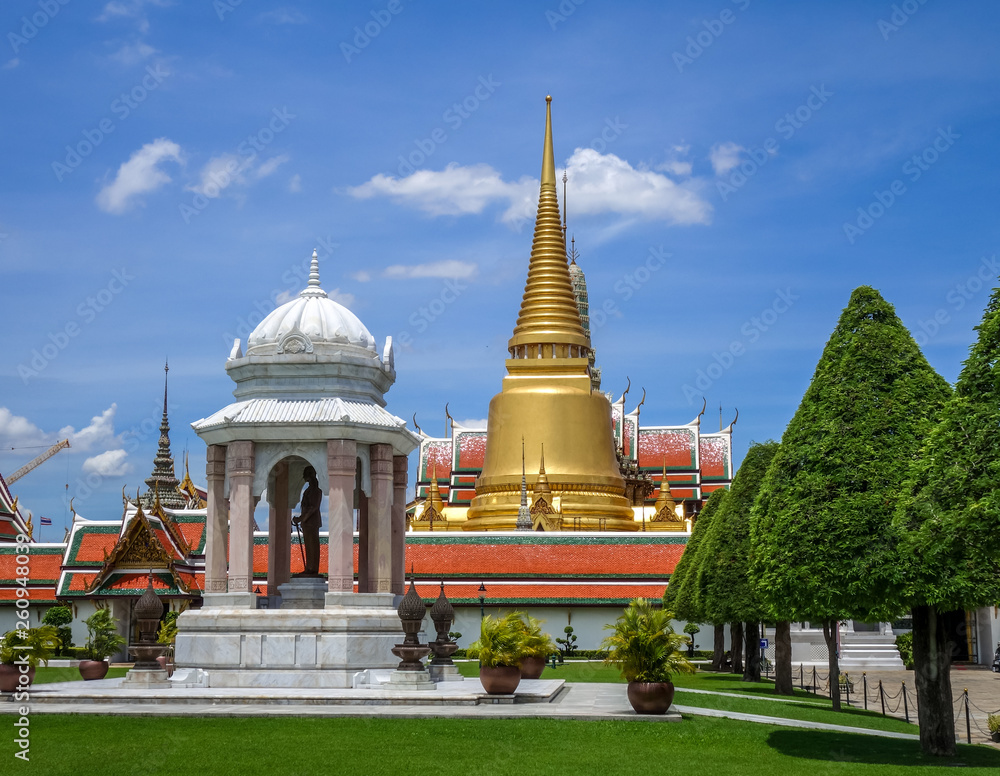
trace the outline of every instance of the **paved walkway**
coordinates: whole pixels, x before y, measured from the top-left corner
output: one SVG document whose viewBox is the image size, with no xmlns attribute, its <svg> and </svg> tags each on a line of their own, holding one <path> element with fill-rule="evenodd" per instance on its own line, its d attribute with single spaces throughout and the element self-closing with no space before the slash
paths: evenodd
<svg viewBox="0 0 1000 776">
<path fill-rule="evenodd" d="M 636 715 L 628 703 L 625 685 L 618 683 L 582 683 L 566 684 L 560 681 L 523 682 L 524 688 L 537 697 L 550 697 L 549 702 L 491 703 L 433 703 L 430 691 L 421 703 L 409 703 L 401 699 L 387 706 L 384 697 L 371 697 L 380 691 L 352 690 L 281 690 L 281 702 L 276 702 L 273 691 L 226 688 L 209 689 L 181 688 L 163 691 L 120 689 L 121 678 L 86 683 L 72 682 L 37 685 L 31 713 L 92 714 L 138 716 L 260 717 L 265 716 L 418 718 L 439 717 L 471 719 L 536 718 L 585 720 L 626 720 L 656 723 L 680 721 L 682 714 L 722 718 L 795 728 L 820 730 L 914 740 L 915 735 L 848 726 L 718 710 L 675 704 L 667 715 Z M 434 693 L 455 701 L 477 696 L 483 690 L 477 679 L 467 679 L 463 682 L 442 683 Z M 760 699 L 749 695 L 678 689 L 682 692 Z M 369 696 L 369 702 L 349 701 L 355 695 Z"/>
</svg>

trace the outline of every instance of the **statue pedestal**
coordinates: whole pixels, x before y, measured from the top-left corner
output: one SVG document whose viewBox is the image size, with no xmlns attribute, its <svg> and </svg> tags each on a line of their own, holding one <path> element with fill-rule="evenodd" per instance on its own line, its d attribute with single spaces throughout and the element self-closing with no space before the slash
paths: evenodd
<svg viewBox="0 0 1000 776">
<path fill-rule="evenodd" d="M 430 678 L 429 673 L 425 670 L 413 671 L 404 671 L 396 670 L 392 672 L 389 682 L 382 686 L 388 690 L 414 691 L 415 690 L 432 690 L 436 689 L 436 684 Z"/>
<path fill-rule="evenodd" d="M 427 668 L 432 682 L 448 682 L 463 681 L 464 677 L 460 673 L 457 666 L 453 664 L 449 665 L 436 665 L 432 664 Z"/>
<path fill-rule="evenodd" d="M 292 609 L 323 609 L 325 605 L 325 598 L 327 591 L 327 581 L 325 577 L 297 577 L 277 587 L 281 597 L 281 609 L 285 610 Z"/>
<path fill-rule="evenodd" d="M 121 686 L 130 689 L 152 689 L 167 688 L 171 686 L 166 670 L 159 668 L 132 668 L 126 675 Z"/>
</svg>

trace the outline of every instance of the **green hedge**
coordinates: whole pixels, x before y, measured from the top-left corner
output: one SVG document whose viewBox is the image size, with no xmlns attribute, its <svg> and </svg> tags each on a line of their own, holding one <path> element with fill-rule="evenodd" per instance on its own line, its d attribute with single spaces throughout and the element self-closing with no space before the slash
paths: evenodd
<svg viewBox="0 0 1000 776">
<path fill-rule="evenodd" d="M 903 633 L 896 636 L 895 643 L 899 652 L 904 665 L 907 670 L 914 670 L 913 649 L 913 633 L 912 632 Z"/>
</svg>

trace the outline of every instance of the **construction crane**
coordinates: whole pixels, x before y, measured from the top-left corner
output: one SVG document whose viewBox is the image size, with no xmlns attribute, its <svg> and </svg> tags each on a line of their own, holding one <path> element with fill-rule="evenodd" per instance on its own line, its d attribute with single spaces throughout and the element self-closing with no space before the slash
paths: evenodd
<svg viewBox="0 0 1000 776">
<path fill-rule="evenodd" d="M 8 485 L 12 484 L 36 468 L 64 448 L 70 448 L 70 441 L 67 439 L 59 442 L 54 445 L 24 466 L 16 470 L 10 477 L 6 478 Z"/>
</svg>

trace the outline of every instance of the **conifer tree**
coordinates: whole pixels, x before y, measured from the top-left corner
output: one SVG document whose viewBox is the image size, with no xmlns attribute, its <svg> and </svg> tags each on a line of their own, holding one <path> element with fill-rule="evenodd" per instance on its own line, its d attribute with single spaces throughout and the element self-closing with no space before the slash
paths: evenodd
<svg viewBox="0 0 1000 776">
<path fill-rule="evenodd" d="M 727 497 L 729 490 L 721 489 L 712 493 L 695 521 L 690 539 L 672 575 L 663 599 L 665 608 L 673 612 L 678 619 L 700 623 L 708 622 L 701 607 L 701 597 L 698 585 L 699 547 L 711 527 L 715 516 Z M 718 669 L 722 662 L 725 642 L 719 638 L 719 630 L 722 624 L 713 622 L 716 627 L 716 634 L 713 647 L 713 669 Z"/>
<path fill-rule="evenodd" d="M 707 579 L 705 611 L 718 620 L 733 623 L 745 623 L 745 644 L 744 681 L 760 681 L 759 641 L 760 637 L 759 623 L 764 617 L 763 607 L 749 580 L 750 546 L 750 514 L 770 463 L 778 449 L 778 443 L 770 441 L 762 444 L 752 443 L 733 481 L 728 498 L 716 516 L 706 546 L 711 548 L 711 565 L 705 567 Z"/>
<path fill-rule="evenodd" d="M 829 654 L 830 688 L 835 710 L 840 708 L 837 630 L 840 620 L 888 620 L 901 610 L 885 595 L 894 574 L 895 553 L 891 537 L 893 512 L 905 477 L 950 393 L 947 383 L 933 371 L 893 309 L 873 288 L 862 286 L 854 291 L 825 347 L 810 384 L 781 441 L 758 498 L 753 519 L 751 577 L 773 616 L 781 620 L 822 622 Z"/>
<path fill-rule="evenodd" d="M 955 752 L 954 720 L 950 676 L 952 649 L 942 618 L 942 613 L 996 604 L 1000 599 L 1000 446 L 996 437 L 1000 426 L 1000 289 L 994 289 L 978 329 L 978 336 L 956 384 L 955 393 L 945 407 L 918 460 L 913 465 L 893 523 L 899 533 L 901 558 L 899 584 L 904 601 L 913 607 L 913 647 L 921 744 L 927 754 L 952 756 Z"/>
</svg>

